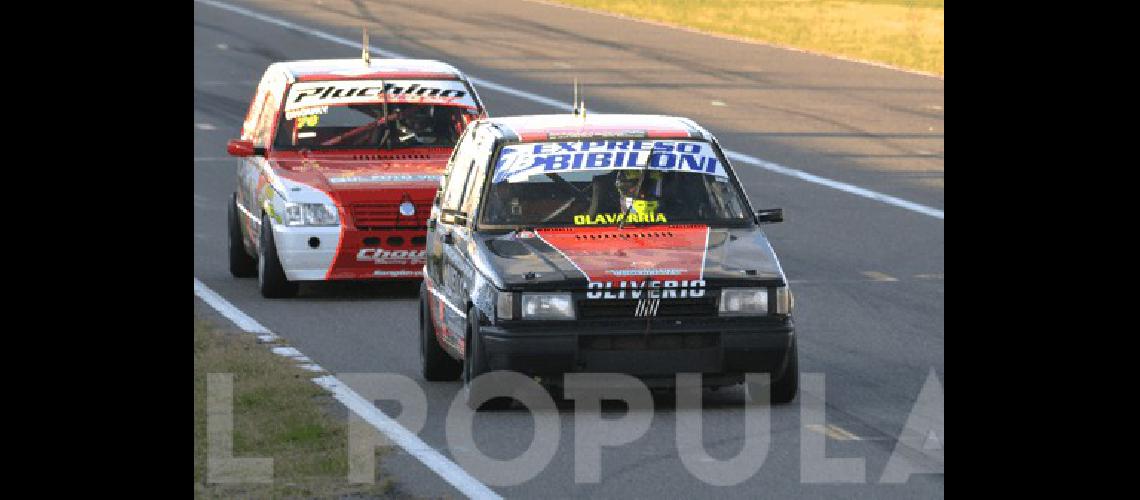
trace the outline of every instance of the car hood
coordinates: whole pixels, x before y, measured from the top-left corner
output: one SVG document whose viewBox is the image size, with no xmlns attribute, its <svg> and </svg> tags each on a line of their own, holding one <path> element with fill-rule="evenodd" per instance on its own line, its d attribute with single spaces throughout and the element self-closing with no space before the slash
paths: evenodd
<svg viewBox="0 0 1140 500">
<path fill-rule="evenodd" d="M 709 286 L 738 286 L 760 283 L 784 285 L 784 276 L 776 256 L 760 228 L 713 228 L 703 225 L 669 225 L 662 226 L 628 227 L 555 228 L 477 236 L 473 243 L 480 257 L 476 259 L 496 283 L 508 288 L 581 290 L 590 287 L 620 286 L 621 281 L 642 283 L 646 279 L 685 281 L 702 280 Z"/>
<path fill-rule="evenodd" d="M 323 191 L 339 203 L 349 203 L 369 200 L 379 191 L 396 191 L 408 193 L 418 201 L 426 196 L 428 203 L 438 187 L 445 168 L 449 153 L 440 152 L 423 154 L 363 154 L 325 158 L 283 158 L 271 159 L 271 165 L 279 176 Z"/>
</svg>

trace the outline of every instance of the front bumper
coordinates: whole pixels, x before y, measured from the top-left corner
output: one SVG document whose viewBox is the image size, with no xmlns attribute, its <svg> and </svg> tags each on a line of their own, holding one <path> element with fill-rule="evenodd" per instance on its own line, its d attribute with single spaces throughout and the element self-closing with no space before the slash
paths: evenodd
<svg viewBox="0 0 1140 500">
<path fill-rule="evenodd" d="M 515 370 L 529 375 L 550 376 L 573 372 L 624 373 L 648 379 L 671 379 L 676 373 L 693 372 L 706 374 L 706 385 L 722 385 L 740 382 L 744 373 L 780 372 L 788 361 L 794 333 L 792 318 L 718 318 L 701 319 L 653 319 L 646 335 L 646 320 L 581 320 L 569 322 L 536 322 L 514 321 L 480 327 L 491 370 Z"/>
<path fill-rule="evenodd" d="M 328 226 L 287 226 L 275 225 L 273 229 L 278 255 L 287 278 L 291 281 L 404 279 L 421 279 L 424 262 L 424 232 L 415 230 L 396 230 L 370 231 Z"/>
<path fill-rule="evenodd" d="M 272 229 L 279 259 L 288 281 L 313 281 L 325 279 L 337 254 L 341 232 L 341 226 L 293 226 L 275 225 Z M 310 240 L 316 238 L 317 247 L 312 246 Z"/>
</svg>

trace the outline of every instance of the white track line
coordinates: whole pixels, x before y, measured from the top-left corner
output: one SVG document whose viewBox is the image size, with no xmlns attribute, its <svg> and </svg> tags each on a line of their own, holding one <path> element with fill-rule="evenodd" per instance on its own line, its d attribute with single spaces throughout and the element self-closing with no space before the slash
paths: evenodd
<svg viewBox="0 0 1140 500">
<path fill-rule="evenodd" d="M 813 183 L 940 219 L 944 219 L 944 211 L 842 182 L 829 179 L 740 153 L 725 149 L 725 154 L 731 158 L 780 174 L 794 177 Z M 361 43 L 243 8 L 212 0 L 194 0 L 199 2 L 292 30 L 298 31 L 320 39 L 357 49 L 363 48 Z M 480 88 L 487 88 L 566 111 L 572 111 L 572 106 L 567 103 L 536 94 L 468 75 L 470 81 Z M 408 56 L 387 50 L 369 47 L 371 53 L 390 58 L 408 58 Z"/>
<path fill-rule="evenodd" d="M 821 185 L 852 194 L 878 201 L 933 217 L 944 220 L 944 211 L 877 192 L 846 183 L 829 179 L 767 161 L 734 151 L 724 150 L 725 155 L 732 160 L 750 164 L 773 172 L 798 178 L 805 181 Z"/>
<path fill-rule="evenodd" d="M 312 379 L 314 383 L 329 391 L 339 401 L 395 443 L 469 498 L 478 499 L 503 499 L 499 495 L 389 417 L 334 376 L 326 375 Z M 195 295 L 249 333 L 274 335 L 269 330 L 195 278 Z M 290 358 L 308 360 L 304 354 L 292 347 L 279 348 L 273 352 Z M 302 367 L 314 371 L 324 371 L 318 366 L 309 364 Z"/>
<path fill-rule="evenodd" d="M 274 335 L 270 331 L 254 319 L 235 307 L 222 297 L 195 278 L 194 285 L 194 291 L 196 295 L 224 316 L 232 321 L 240 328 L 246 332 L 265 335 Z"/>
</svg>

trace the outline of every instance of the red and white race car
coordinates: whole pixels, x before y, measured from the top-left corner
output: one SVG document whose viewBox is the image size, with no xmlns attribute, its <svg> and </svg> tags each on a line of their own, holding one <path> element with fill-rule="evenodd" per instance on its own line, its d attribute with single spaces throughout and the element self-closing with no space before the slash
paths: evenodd
<svg viewBox="0 0 1140 500">
<path fill-rule="evenodd" d="M 488 116 L 468 79 L 458 69 L 436 60 L 366 59 L 284 61 L 270 65 L 261 79 L 238 139 L 229 141 L 227 153 L 241 158 L 237 172 L 237 189 L 228 208 L 230 274 L 236 277 L 257 277 L 263 297 L 295 296 L 300 281 L 383 279 L 421 279 L 424 262 L 426 221 L 446 163 L 469 121 Z"/>
</svg>

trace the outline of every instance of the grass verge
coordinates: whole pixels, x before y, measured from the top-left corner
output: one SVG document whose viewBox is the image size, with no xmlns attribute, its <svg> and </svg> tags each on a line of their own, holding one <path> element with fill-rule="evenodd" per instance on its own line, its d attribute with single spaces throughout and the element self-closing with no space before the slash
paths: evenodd
<svg viewBox="0 0 1140 500">
<path fill-rule="evenodd" d="M 692 28 L 706 32 L 723 34 L 852 58 L 874 61 L 912 70 L 944 75 L 944 0 L 544 0 Z"/>
<path fill-rule="evenodd" d="M 300 498 L 352 496 L 357 497 L 389 497 L 392 486 L 391 479 L 379 477 L 374 484 L 353 484 L 348 482 L 347 422 L 343 416 L 336 418 L 327 411 L 339 404 L 322 389 L 311 382 L 312 373 L 295 367 L 292 361 L 272 353 L 251 336 L 224 332 L 206 321 L 196 319 L 194 329 L 194 481 L 196 498 L 240 497 L 245 498 L 289 497 Z M 208 447 L 206 420 L 207 377 L 209 373 L 233 373 L 233 458 L 273 458 L 273 482 L 262 484 L 221 484 L 208 482 L 206 466 Z"/>
</svg>

